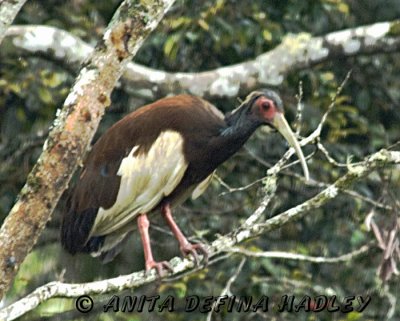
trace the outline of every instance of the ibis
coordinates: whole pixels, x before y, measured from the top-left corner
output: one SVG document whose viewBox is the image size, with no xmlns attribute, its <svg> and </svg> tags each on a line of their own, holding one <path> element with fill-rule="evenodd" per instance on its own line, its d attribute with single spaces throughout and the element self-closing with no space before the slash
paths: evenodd
<svg viewBox="0 0 400 321">
<path fill-rule="evenodd" d="M 64 248 L 71 253 L 83 252 L 98 256 L 104 261 L 109 261 L 118 253 L 126 236 L 137 228 L 143 245 L 146 271 L 154 269 L 160 275 L 170 268 L 167 262 L 155 260 L 152 253 L 149 234 L 149 215 L 161 214 L 179 243 L 180 250 L 183 255 L 192 255 L 197 263 L 199 254 L 206 258 L 208 253 L 202 244 L 189 242 L 172 217 L 172 209 L 190 197 L 197 198 L 203 193 L 209 184 L 216 168 L 238 151 L 259 126 L 269 126 L 279 131 L 296 152 L 300 160 L 306 179 L 309 175 L 305 159 L 299 144 L 285 119 L 282 100 L 276 92 L 270 89 L 262 89 L 249 94 L 239 107 L 225 115 L 213 105 L 200 97 L 185 95 L 164 98 L 135 110 L 110 127 L 97 141 L 88 154 L 76 183 L 68 200 L 61 227 L 61 241 Z"/>
</svg>

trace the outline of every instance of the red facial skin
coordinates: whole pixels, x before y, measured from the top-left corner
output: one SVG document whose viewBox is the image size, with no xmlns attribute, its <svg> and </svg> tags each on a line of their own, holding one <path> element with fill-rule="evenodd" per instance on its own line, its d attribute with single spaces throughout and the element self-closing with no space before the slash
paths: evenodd
<svg viewBox="0 0 400 321">
<path fill-rule="evenodd" d="M 267 122 L 272 123 L 273 120 L 277 112 L 280 112 L 276 105 L 274 101 L 265 97 L 261 96 L 261 97 L 257 99 L 256 104 L 258 106 L 260 114 Z"/>
</svg>

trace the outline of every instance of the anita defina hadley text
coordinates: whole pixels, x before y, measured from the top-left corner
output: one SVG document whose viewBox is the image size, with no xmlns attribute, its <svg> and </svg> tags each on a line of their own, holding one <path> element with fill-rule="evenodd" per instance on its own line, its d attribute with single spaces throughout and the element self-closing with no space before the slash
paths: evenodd
<svg viewBox="0 0 400 321">
<path fill-rule="evenodd" d="M 159 295 L 151 296 L 121 296 L 113 295 L 106 303 L 102 302 L 102 309 L 104 313 L 113 312 L 141 312 L 146 311 L 150 312 L 155 311 L 161 312 L 166 311 L 171 312 L 178 311 L 207 313 L 212 310 L 216 312 L 224 311 L 231 312 L 235 311 L 240 312 L 254 312 L 261 311 L 266 312 L 270 311 L 281 312 L 319 312 L 323 311 L 334 312 L 349 313 L 353 311 L 360 312 L 364 311 L 371 301 L 371 296 L 365 295 L 356 295 L 346 296 L 341 298 L 335 295 L 330 296 L 320 295 L 311 297 L 307 295 L 301 296 L 287 295 L 271 298 L 263 295 L 259 297 L 227 295 L 221 296 L 212 296 L 200 297 L 196 295 L 187 296 L 184 298 L 176 298 L 170 295 L 162 299 Z M 91 297 L 86 294 L 77 298 L 75 304 L 77 310 L 83 313 L 90 312 L 96 304 Z"/>
</svg>

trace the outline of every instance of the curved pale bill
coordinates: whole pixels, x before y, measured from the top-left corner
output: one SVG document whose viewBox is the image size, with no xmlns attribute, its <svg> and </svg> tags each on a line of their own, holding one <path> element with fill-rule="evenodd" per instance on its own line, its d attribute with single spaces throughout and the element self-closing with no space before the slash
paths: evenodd
<svg viewBox="0 0 400 321">
<path fill-rule="evenodd" d="M 309 179 L 309 173 L 305 158 L 302 151 L 300 146 L 295 136 L 285 118 L 283 114 L 279 112 L 277 112 L 274 117 L 273 123 L 274 127 L 278 130 L 287 141 L 295 150 L 296 154 L 297 154 L 302 166 L 304 174 L 306 181 L 310 180 Z"/>
</svg>

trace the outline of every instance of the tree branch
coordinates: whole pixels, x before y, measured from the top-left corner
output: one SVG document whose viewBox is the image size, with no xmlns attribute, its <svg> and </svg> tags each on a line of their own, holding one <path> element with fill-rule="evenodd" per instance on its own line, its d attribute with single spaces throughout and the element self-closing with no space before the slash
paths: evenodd
<svg viewBox="0 0 400 321">
<path fill-rule="evenodd" d="M 244 224 L 234 231 L 214 241 L 211 246 L 212 250 L 220 252 L 233 247 L 235 245 L 247 239 L 275 229 L 279 228 L 286 223 L 305 216 L 310 210 L 318 208 L 337 196 L 341 190 L 346 188 L 355 181 L 360 179 L 374 170 L 381 167 L 385 166 L 385 164 L 400 164 L 400 152 L 394 151 L 388 151 L 384 149 L 369 156 L 362 162 L 357 163 L 355 166 L 349 165 L 348 172 L 328 187 L 309 200 L 278 215 L 263 222 L 255 224 Z M 257 210 L 265 206 L 260 206 Z"/>
<path fill-rule="evenodd" d="M 286 259 L 289 260 L 303 261 L 313 263 L 330 263 L 341 263 L 346 262 L 352 260 L 356 257 L 363 255 L 371 249 L 371 245 L 364 245 L 358 249 L 348 253 L 335 257 L 317 257 L 300 254 L 281 251 L 275 251 L 257 252 L 237 247 L 233 247 L 226 252 L 240 254 L 247 257 L 266 258 Z"/>
<path fill-rule="evenodd" d="M 311 214 L 313 209 L 318 208 L 337 196 L 341 190 L 375 170 L 390 164 L 400 164 L 400 151 L 388 151 L 384 149 L 367 157 L 362 161 L 353 166 L 349 165 L 347 173 L 325 189 L 312 198 L 274 217 L 262 222 L 257 223 L 252 217 L 259 218 L 259 213 L 264 211 L 268 203 L 264 201 L 240 227 L 228 234 L 219 237 L 207 248 L 210 258 L 214 257 L 230 250 L 243 241 L 269 231 L 280 228 L 285 224 L 305 216 L 307 213 Z M 0 310 L 0 320 L 8 321 L 13 320 L 33 309 L 43 302 L 55 297 L 75 298 L 82 295 L 95 294 L 101 294 L 121 291 L 125 289 L 133 289 L 156 280 L 157 276 L 154 270 L 146 276 L 145 271 L 135 272 L 131 274 L 105 280 L 79 284 L 68 284 L 60 282 L 52 282 L 40 287 L 24 298 L 7 307 Z M 192 261 L 176 257 L 169 261 L 173 271 L 167 275 L 169 277 L 189 270 L 195 266 Z"/>
<path fill-rule="evenodd" d="M 154 99 L 168 95 L 186 92 L 207 98 L 214 97 L 233 97 L 261 86 L 276 86 L 281 84 L 287 74 L 296 70 L 306 68 L 319 63 L 336 58 L 384 52 L 395 52 L 400 50 L 400 35 L 393 30 L 400 22 L 396 20 L 391 22 L 383 22 L 330 33 L 322 37 L 312 37 L 308 34 L 304 33 L 286 36 L 280 45 L 250 61 L 200 73 L 172 73 L 156 70 L 133 63 L 129 63 L 123 78 L 123 86 L 126 91 L 137 96 L 143 96 L 149 99 Z M 7 35 L 12 38 L 14 45 L 23 50 L 33 53 L 43 53 L 59 61 L 63 61 L 77 68 L 93 49 L 90 45 L 65 31 L 45 26 L 13 26 L 8 30 Z M 46 35 L 45 42 L 42 35 Z"/>
<path fill-rule="evenodd" d="M 6 34 L 6 32 L 9 26 L 15 18 L 18 13 L 27 0 L 2 0 L 4 1 L 0 1 L 0 43 L 2 42 Z"/>
<path fill-rule="evenodd" d="M 9 287 L 20 265 L 36 242 L 73 173 L 85 152 L 97 128 L 105 109 L 110 103 L 110 95 L 117 81 L 122 74 L 128 62 L 138 50 L 147 36 L 157 25 L 174 0 L 160 0 L 146 1 L 146 5 L 139 5 L 134 1 L 126 0 L 121 3 L 104 34 L 103 38 L 99 43 L 80 73 L 61 111 L 57 112 L 57 117 L 37 163 L 29 175 L 26 183 L 19 195 L 16 203 L 1 227 L 0 234 L 0 300 Z"/>
</svg>

